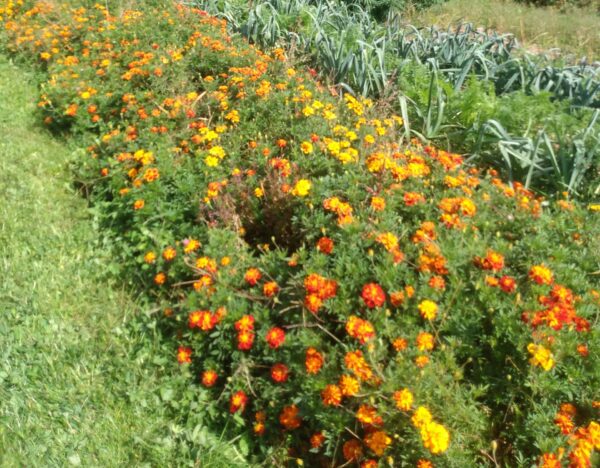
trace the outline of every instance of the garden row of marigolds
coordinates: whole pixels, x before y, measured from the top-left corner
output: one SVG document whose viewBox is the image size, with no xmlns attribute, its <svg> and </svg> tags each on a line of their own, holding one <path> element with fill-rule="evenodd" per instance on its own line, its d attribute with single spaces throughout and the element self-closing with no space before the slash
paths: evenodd
<svg viewBox="0 0 600 468">
<path fill-rule="evenodd" d="M 173 362 L 192 369 L 194 390 L 207 401 L 206 418 L 243 437 L 250 447 L 248 459 L 323 465 L 460 467 L 491 464 L 588 467 L 598 460 L 600 389 L 598 313 L 599 307 L 600 223 L 595 213 L 565 198 L 545 201 L 521 186 L 505 184 L 496 173 L 464 165 L 461 157 L 413 142 L 410 146 L 397 144 L 402 122 L 381 104 L 347 95 L 340 97 L 280 51 L 263 52 L 226 32 L 226 23 L 193 9 L 148 1 L 129 11 L 115 3 L 85 8 L 68 4 L 2 1 L 0 11 L 4 32 L 4 48 L 43 74 L 39 103 L 40 117 L 48 128 L 83 145 L 74 163 L 75 180 L 90 202 L 104 235 L 111 240 L 122 275 L 163 312 L 154 318 L 173 338 Z"/>
</svg>

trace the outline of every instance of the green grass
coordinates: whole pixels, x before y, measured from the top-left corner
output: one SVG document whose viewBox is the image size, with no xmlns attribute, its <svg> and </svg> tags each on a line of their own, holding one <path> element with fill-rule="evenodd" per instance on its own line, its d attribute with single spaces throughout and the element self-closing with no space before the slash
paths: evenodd
<svg viewBox="0 0 600 468">
<path fill-rule="evenodd" d="M 582 9 L 572 9 L 562 12 L 557 9 L 536 7 L 508 0 L 451 0 L 410 16 L 408 20 L 416 25 L 427 26 L 434 24 L 444 27 L 455 24 L 461 20 L 472 22 L 481 27 L 495 29 L 501 32 L 512 33 L 528 49 L 534 53 L 558 47 L 564 54 L 573 54 L 579 58 L 586 55 L 589 60 L 600 60 L 600 16 L 594 8 Z"/>
<path fill-rule="evenodd" d="M 34 125 L 37 92 L 34 74 L 27 74 L 0 56 L 0 195 L 0 313 L 0 466 L 233 466 L 241 460 L 234 447 L 208 432 L 198 417 L 176 418 L 172 408 L 186 404 L 191 412 L 201 404 L 186 372 L 174 365 L 174 345 L 163 340 L 158 332 L 148 325 L 147 312 L 115 281 L 103 274 L 110 259 L 98 238 L 84 200 L 71 190 L 67 162 L 74 152 Z"/>
</svg>

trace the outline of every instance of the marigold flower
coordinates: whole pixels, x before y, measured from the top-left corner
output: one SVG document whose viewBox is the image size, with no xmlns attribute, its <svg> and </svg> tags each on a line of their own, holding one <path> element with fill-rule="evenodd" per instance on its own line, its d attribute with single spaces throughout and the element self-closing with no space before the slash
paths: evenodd
<svg viewBox="0 0 600 468">
<path fill-rule="evenodd" d="M 366 445 L 378 456 L 382 456 L 387 447 L 391 444 L 392 440 L 385 432 L 381 431 L 374 431 L 366 435 L 364 439 Z"/>
<path fill-rule="evenodd" d="M 513 293 L 516 289 L 516 281 L 513 277 L 507 276 L 506 275 L 501 277 L 499 281 L 499 285 L 502 290 L 507 293 Z"/>
<path fill-rule="evenodd" d="M 426 366 L 429 362 L 430 360 L 429 356 L 424 355 L 420 355 L 415 358 L 415 363 L 417 367 L 422 368 Z"/>
<path fill-rule="evenodd" d="M 204 386 L 207 387 L 212 387 L 216 382 L 218 378 L 218 374 L 213 370 L 207 370 L 202 373 L 201 381 Z"/>
<path fill-rule="evenodd" d="M 166 281 L 167 277 L 165 273 L 164 272 L 160 272 L 156 274 L 154 278 L 154 283 L 159 286 L 164 284 Z"/>
<path fill-rule="evenodd" d="M 315 432 L 310 438 L 310 442 L 311 448 L 316 449 L 320 447 L 323 443 L 325 441 L 325 437 L 322 432 Z"/>
<path fill-rule="evenodd" d="M 541 345 L 537 345 L 533 343 L 530 343 L 527 348 L 527 349 L 532 356 L 530 360 L 531 364 L 542 367 L 546 371 L 548 371 L 554 366 L 554 362 L 552 354 L 548 349 Z"/>
<path fill-rule="evenodd" d="M 247 403 L 248 398 L 244 391 L 239 390 L 232 395 L 230 399 L 230 407 L 229 409 L 230 413 L 243 412 Z"/>
<path fill-rule="evenodd" d="M 325 388 L 321 393 L 322 400 L 325 405 L 330 406 L 340 406 L 342 399 L 342 391 L 338 386 L 333 384 L 328 384 Z"/>
<path fill-rule="evenodd" d="M 320 370 L 324 362 L 323 356 L 316 349 L 311 347 L 307 349 L 305 359 L 305 366 L 308 374 L 317 374 Z"/>
<path fill-rule="evenodd" d="M 416 340 L 417 348 L 421 351 L 431 351 L 434 347 L 434 338 L 432 334 L 425 332 L 420 332 L 417 336 Z"/>
<path fill-rule="evenodd" d="M 334 244 L 333 240 L 328 237 L 321 237 L 317 242 L 316 247 L 319 251 L 327 255 L 331 254 L 332 253 L 334 248 Z"/>
<path fill-rule="evenodd" d="M 386 297 L 382 287 L 375 283 L 369 283 L 364 285 L 362 291 L 361 296 L 366 306 L 370 308 L 380 307 L 385 303 Z"/>
<path fill-rule="evenodd" d="M 542 264 L 543 265 L 536 265 L 531 268 L 529 274 L 530 279 L 538 284 L 543 285 L 548 285 L 552 284 L 553 280 L 553 276 L 552 272 L 549 268 Z"/>
<path fill-rule="evenodd" d="M 254 341 L 255 335 L 253 331 L 249 330 L 243 330 L 238 333 L 237 338 L 238 344 L 237 346 L 239 350 L 246 351 L 251 349 Z"/>
<path fill-rule="evenodd" d="M 346 326 L 346 330 L 349 335 L 354 338 L 358 339 L 362 345 L 375 336 L 375 330 L 371 322 L 362 319 L 354 315 L 349 317 Z"/>
<path fill-rule="evenodd" d="M 368 460 L 363 461 L 360 466 L 360 468 L 376 468 L 378 467 L 378 463 L 376 460 L 372 459 L 368 459 Z"/>
<path fill-rule="evenodd" d="M 402 351 L 406 349 L 408 345 L 408 341 L 406 339 L 402 338 L 396 338 L 392 343 L 394 349 L 398 352 Z"/>
<path fill-rule="evenodd" d="M 343 455 L 345 460 L 350 461 L 356 461 L 360 459 L 363 455 L 363 451 L 361 443 L 357 439 L 353 439 L 344 443 L 343 448 Z"/>
<path fill-rule="evenodd" d="M 150 264 L 154 263 L 156 259 L 156 255 L 154 252 L 150 251 L 144 255 L 144 262 Z"/>
<path fill-rule="evenodd" d="M 261 271 L 256 268 L 251 268 L 246 271 L 244 278 L 247 283 L 251 286 L 255 286 L 257 283 L 262 277 Z"/>
<path fill-rule="evenodd" d="M 145 201 L 142 199 L 137 199 L 139 200 L 135 200 L 133 206 L 134 210 L 138 210 L 142 209 L 145 205 Z"/>
<path fill-rule="evenodd" d="M 432 462 L 428 460 L 424 459 L 419 459 L 417 462 L 416 468 L 434 468 L 434 466 Z"/>
<path fill-rule="evenodd" d="M 363 356 L 362 351 L 358 350 L 349 352 L 345 356 L 344 361 L 346 366 L 359 380 L 364 381 L 368 380 L 372 378 L 372 371 Z"/>
<path fill-rule="evenodd" d="M 432 421 L 421 426 L 420 431 L 421 436 L 424 446 L 433 454 L 438 454 L 446 451 L 450 441 L 450 435 L 446 428 L 440 424 Z"/>
<path fill-rule="evenodd" d="M 284 343 L 285 339 L 285 332 L 282 328 L 276 327 L 272 327 L 267 333 L 265 338 L 268 344 L 271 349 L 275 349 L 279 347 Z"/>
<path fill-rule="evenodd" d="M 354 396 L 359 393 L 360 388 L 360 384 L 358 380 L 353 377 L 349 375 L 343 374 L 340 378 L 338 385 L 341 389 L 343 396 Z"/>
<path fill-rule="evenodd" d="M 430 300 L 424 300 L 418 305 L 418 309 L 422 317 L 427 320 L 433 320 L 437 317 L 438 307 L 436 303 Z"/>
<path fill-rule="evenodd" d="M 475 257 L 474 263 L 479 267 L 486 270 L 497 272 L 504 268 L 504 258 L 501 254 L 490 249 L 489 248 L 484 258 L 479 257 Z"/>
<path fill-rule="evenodd" d="M 405 299 L 405 295 L 403 291 L 394 291 L 390 293 L 390 300 L 391 304 L 395 307 L 398 307 L 402 305 Z"/>
<path fill-rule="evenodd" d="M 364 424 L 378 426 L 382 424 L 383 422 L 382 418 L 377 413 L 376 409 L 371 406 L 362 404 L 357 411 L 356 416 L 359 421 Z"/>
<path fill-rule="evenodd" d="M 187 364 L 191 363 L 192 350 L 190 347 L 180 346 L 178 349 L 177 355 L 177 359 L 180 365 L 181 364 Z"/>
<path fill-rule="evenodd" d="M 271 371 L 271 378 L 277 383 L 283 383 L 287 381 L 289 374 L 289 368 L 285 364 L 277 363 L 272 366 Z"/>
<path fill-rule="evenodd" d="M 309 154 L 313 152 L 313 146 L 311 142 L 305 141 L 301 143 L 300 148 L 303 154 Z"/>
<path fill-rule="evenodd" d="M 310 294 L 305 297 L 304 304 L 308 310 L 314 314 L 318 312 L 322 305 L 322 300 L 315 294 Z"/>
<path fill-rule="evenodd" d="M 306 179 L 302 179 L 297 182 L 292 190 L 292 195 L 303 197 L 307 196 L 309 193 L 312 185 L 310 181 Z"/>
<path fill-rule="evenodd" d="M 546 453 L 542 455 L 539 464 L 539 468 L 562 468 L 562 464 L 559 457 L 553 453 Z"/>
<path fill-rule="evenodd" d="M 263 285 L 263 294 L 267 297 L 271 297 L 275 295 L 279 291 L 279 287 L 275 281 L 271 281 L 266 283 Z"/>
<path fill-rule="evenodd" d="M 373 197 L 370 204 L 371 208 L 375 211 L 382 211 L 384 210 L 386 206 L 386 202 L 384 198 L 382 197 Z"/>
<path fill-rule="evenodd" d="M 430 423 L 433 419 L 431 414 L 427 408 L 423 406 L 419 406 L 412 415 L 411 420 L 414 426 L 419 429 L 426 424 Z"/>
<path fill-rule="evenodd" d="M 235 322 L 234 326 L 237 331 L 244 331 L 253 330 L 254 328 L 255 318 L 251 315 L 245 315 Z"/>
<path fill-rule="evenodd" d="M 292 405 L 284 407 L 279 417 L 279 420 L 286 430 L 293 430 L 298 428 L 301 424 L 301 420 L 298 416 L 298 409 L 296 405 L 292 403 Z"/>
<path fill-rule="evenodd" d="M 176 256 L 177 252 L 176 252 L 175 248 L 169 246 L 163 251 L 162 256 L 163 257 L 165 261 L 169 261 L 173 260 Z"/>
<path fill-rule="evenodd" d="M 408 411 L 411 409 L 414 398 L 412 393 L 406 388 L 405 388 L 398 391 L 394 392 L 393 397 L 396 403 L 397 408 L 403 411 Z"/>
</svg>

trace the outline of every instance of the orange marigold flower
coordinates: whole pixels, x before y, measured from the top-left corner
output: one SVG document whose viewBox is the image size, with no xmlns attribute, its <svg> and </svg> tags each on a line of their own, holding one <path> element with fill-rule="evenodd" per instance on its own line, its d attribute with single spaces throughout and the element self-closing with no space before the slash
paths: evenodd
<svg viewBox="0 0 600 468">
<path fill-rule="evenodd" d="M 356 440 L 355 438 L 344 443 L 343 448 L 343 455 L 345 460 L 350 461 L 357 461 L 361 458 L 363 454 L 363 450 L 360 441 Z"/>
<path fill-rule="evenodd" d="M 279 420 L 286 430 L 293 430 L 298 428 L 301 424 L 301 420 L 298 416 L 298 409 L 296 405 L 292 403 L 292 405 L 284 407 L 279 417 Z"/>
<path fill-rule="evenodd" d="M 489 248 L 484 258 L 479 257 L 475 257 L 474 263 L 479 267 L 486 270 L 497 272 L 504 268 L 504 258 L 501 254 L 490 249 Z"/>
<path fill-rule="evenodd" d="M 145 201 L 142 199 L 137 199 L 139 200 L 135 200 L 133 206 L 134 210 L 138 210 L 142 209 L 145 205 Z"/>
<path fill-rule="evenodd" d="M 334 248 L 334 244 L 333 240 L 328 237 L 321 237 L 317 242 L 316 247 L 319 251 L 327 255 L 331 254 L 332 253 Z"/>
<path fill-rule="evenodd" d="M 305 366 L 308 374 L 317 374 L 320 370 L 324 362 L 323 356 L 316 349 L 311 347 L 307 349 L 305 359 Z"/>
<path fill-rule="evenodd" d="M 553 273 L 549 268 L 542 264 L 543 265 L 536 265 L 531 268 L 529 274 L 530 279 L 538 284 L 543 285 L 543 284 L 548 285 L 552 284 L 553 280 Z"/>
<path fill-rule="evenodd" d="M 201 381 L 204 386 L 207 387 L 212 387 L 216 382 L 218 378 L 218 374 L 213 370 L 207 370 L 202 373 Z"/>
<path fill-rule="evenodd" d="M 394 392 L 393 397 L 396 403 L 397 408 L 403 411 L 409 411 L 412 406 L 414 398 L 412 393 L 406 388 L 405 388 L 398 391 Z"/>
<path fill-rule="evenodd" d="M 364 461 L 360 464 L 360 468 L 376 468 L 378 467 L 378 463 L 377 460 L 371 459 L 369 459 Z"/>
<path fill-rule="evenodd" d="M 575 425 L 570 415 L 560 412 L 555 415 L 554 421 L 555 425 L 559 427 L 561 433 L 567 435 L 572 432 L 575 427 Z"/>
<path fill-rule="evenodd" d="M 289 374 L 289 368 L 285 364 L 277 363 L 272 366 L 271 371 L 271 378 L 277 383 L 283 383 L 287 381 Z"/>
<path fill-rule="evenodd" d="M 305 297 L 304 304 L 308 310 L 314 314 L 318 312 L 322 305 L 322 300 L 315 294 L 310 294 Z"/>
<path fill-rule="evenodd" d="M 588 346 L 585 344 L 578 344 L 576 350 L 577 348 L 577 352 L 583 357 L 588 357 L 589 353 Z"/>
<path fill-rule="evenodd" d="M 279 347 L 284 343 L 285 339 L 285 332 L 282 328 L 276 327 L 272 327 L 267 333 L 265 338 L 268 344 L 271 349 L 275 349 Z"/>
<path fill-rule="evenodd" d="M 346 326 L 346 330 L 349 335 L 354 338 L 358 339 L 362 345 L 375 336 L 375 330 L 371 322 L 362 319 L 354 315 L 349 317 Z"/>
<path fill-rule="evenodd" d="M 169 246 L 163 251 L 162 256 L 163 257 L 165 261 L 169 261 L 173 260 L 176 256 L 177 252 L 176 252 L 175 248 Z"/>
<path fill-rule="evenodd" d="M 325 437 L 322 432 L 315 432 L 310 438 L 310 442 L 311 448 L 316 449 L 320 447 L 323 443 L 325 441 Z"/>
<path fill-rule="evenodd" d="M 375 283 L 369 283 L 364 285 L 362 291 L 361 296 L 366 306 L 370 308 L 381 307 L 385 303 L 386 297 L 382 287 Z"/>
<path fill-rule="evenodd" d="M 424 196 L 422 194 L 414 192 L 405 192 L 403 198 L 404 198 L 404 202 L 406 206 L 413 206 L 426 201 Z"/>
<path fill-rule="evenodd" d="M 160 272 L 156 274 L 154 278 L 154 283 L 159 286 L 164 284 L 166 281 L 167 277 L 165 273 L 164 272 Z"/>
<path fill-rule="evenodd" d="M 156 259 L 156 255 L 154 252 L 150 251 L 144 255 L 144 262 L 150 264 L 154 263 Z"/>
<path fill-rule="evenodd" d="M 432 462 L 428 460 L 424 459 L 419 459 L 417 462 L 416 468 L 434 468 L 434 466 Z"/>
<path fill-rule="evenodd" d="M 247 283 L 251 286 L 255 286 L 257 283 L 262 277 L 261 271 L 256 268 L 251 268 L 246 271 L 244 278 Z"/>
<path fill-rule="evenodd" d="M 433 320 L 437 317 L 438 307 L 436 303 L 430 300 L 424 300 L 418 305 L 418 309 L 422 317 L 427 320 Z"/>
<path fill-rule="evenodd" d="M 394 349 L 398 352 L 402 351 L 406 349 L 408 345 L 408 341 L 406 339 L 402 338 L 396 338 L 392 343 Z"/>
<path fill-rule="evenodd" d="M 385 432 L 381 431 L 373 431 L 367 435 L 364 439 L 366 445 L 378 456 L 382 456 L 387 447 L 391 444 L 392 440 Z"/>
<path fill-rule="evenodd" d="M 356 414 L 357 419 L 362 423 L 368 425 L 380 426 L 383 422 L 383 419 L 377 413 L 376 408 L 369 405 L 362 404 L 359 408 Z"/>
<path fill-rule="evenodd" d="M 438 290 L 445 290 L 446 286 L 446 283 L 443 277 L 435 275 L 431 277 L 428 283 L 431 288 Z"/>
<path fill-rule="evenodd" d="M 349 375 L 343 374 L 340 379 L 338 384 L 342 391 L 343 396 L 354 396 L 359 393 L 360 388 L 360 384 L 358 380 L 353 377 Z"/>
<path fill-rule="evenodd" d="M 275 281 L 271 281 L 266 283 L 263 285 L 263 294 L 267 297 L 271 297 L 275 295 L 279 291 L 279 287 L 277 283 Z"/>
<path fill-rule="evenodd" d="M 429 363 L 430 359 L 429 357 L 425 355 L 420 355 L 422 356 L 417 356 L 415 359 L 415 363 L 417 367 L 422 368 L 426 366 Z"/>
<path fill-rule="evenodd" d="M 371 379 L 373 375 L 371 370 L 368 364 L 364 358 L 362 351 L 358 350 L 346 353 L 344 360 L 346 366 L 359 380 L 364 381 Z"/>
<path fill-rule="evenodd" d="M 371 198 L 371 208 L 375 211 L 382 211 L 385 209 L 386 205 L 385 199 L 381 197 L 375 197 Z"/>
<path fill-rule="evenodd" d="M 230 406 L 229 410 L 232 414 L 236 412 L 243 412 L 247 403 L 248 398 L 244 391 L 240 391 L 235 392 L 230 399 Z"/>
<path fill-rule="evenodd" d="M 432 334 L 425 332 L 420 332 L 417 336 L 416 340 L 417 348 L 421 351 L 431 351 L 434 347 L 434 337 Z"/>
<path fill-rule="evenodd" d="M 506 275 L 501 277 L 499 281 L 499 285 L 502 290 L 507 293 L 513 293 L 516 289 L 516 281 L 513 277 L 507 276 Z"/>
<path fill-rule="evenodd" d="M 255 318 L 251 315 L 245 315 L 235 322 L 234 326 L 237 331 L 244 331 L 253 330 L 254 328 Z"/>
<path fill-rule="evenodd" d="M 328 384 L 325 388 L 321 393 L 322 400 L 325 405 L 330 406 L 338 406 L 341 404 L 342 396 L 342 391 L 338 386 L 333 384 Z"/>
<path fill-rule="evenodd" d="M 237 346 L 239 350 L 246 351 L 251 349 L 254 341 L 255 335 L 253 331 L 249 330 L 243 330 L 238 333 L 237 338 L 238 343 Z"/>
<path fill-rule="evenodd" d="M 187 364 L 191 363 L 192 350 L 190 347 L 180 346 L 178 349 L 177 355 L 177 359 L 180 365 L 181 364 Z"/>
<path fill-rule="evenodd" d="M 561 468 L 562 464 L 559 457 L 553 453 L 546 453 L 542 455 L 539 464 L 539 468 Z"/>
<path fill-rule="evenodd" d="M 391 304 L 395 307 L 398 307 L 402 305 L 405 299 L 405 295 L 403 291 L 394 291 L 390 293 L 390 300 Z"/>
</svg>

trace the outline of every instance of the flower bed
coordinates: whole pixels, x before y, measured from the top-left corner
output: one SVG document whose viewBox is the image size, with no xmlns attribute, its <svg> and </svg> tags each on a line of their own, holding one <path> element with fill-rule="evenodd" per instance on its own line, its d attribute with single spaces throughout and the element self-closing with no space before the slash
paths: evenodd
<svg viewBox="0 0 600 468">
<path fill-rule="evenodd" d="M 141 10 L 4 1 L 0 10 L 8 50 L 37 63 L 46 74 L 39 103 L 41 118 L 50 129 L 80 138 L 88 148 L 75 163 L 78 182 L 93 204 L 103 229 L 116 243 L 122 268 L 164 312 L 156 320 L 178 340 L 173 359 L 194 371 L 197 394 L 209 395 L 206 411 L 216 421 L 230 421 L 260 459 L 270 456 L 278 463 L 295 458 L 311 466 L 353 464 L 463 467 L 489 463 L 524 464 L 590 466 L 600 445 L 597 390 L 600 386 L 598 316 L 599 224 L 596 213 L 566 199 L 546 202 L 520 185 L 508 186 L 493 173 L 463 166 L 461 156 L 418 145 L 403 147 L 395 143 L 403 121 L 367 99 L 337 98 L 277 50 L 267 54 L 226 33 L 225 23 L 200 11 L 147 1 Z"/>
</svg>

